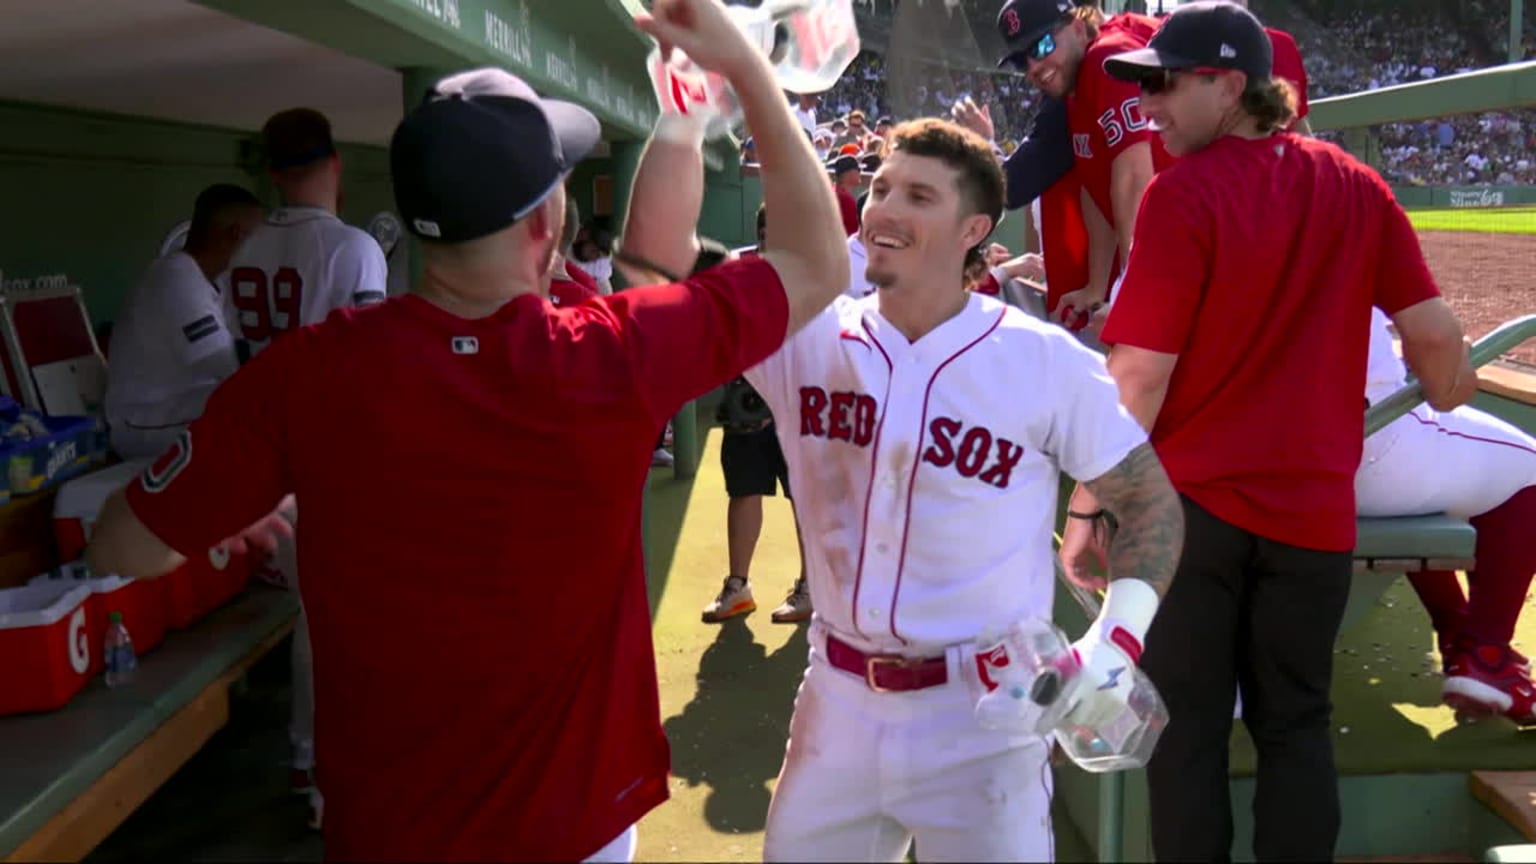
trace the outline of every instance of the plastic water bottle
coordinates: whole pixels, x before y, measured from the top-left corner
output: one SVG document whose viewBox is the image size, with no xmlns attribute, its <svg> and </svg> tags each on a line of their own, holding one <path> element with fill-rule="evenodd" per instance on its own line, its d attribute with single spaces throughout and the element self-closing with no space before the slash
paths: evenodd
<svg viewBox="0 0 1536 864">
<path fill-rule="evenodd" d="M 1088 725 L 1072 721 L 1070 714 L 1079 701 L 1075 689 L 1082 670 L 1080 659 L 1065 635 L 1051 623 L 1030 619 L 978 640 L 977 660 L 978 677 L 986 691 L 977 701 L 976 716 L 983 727 L 1014 733 L 1054 734 L 1067 756 L 1083 770 L 1096 773 L 1140 768 L 1148 762 L 1168 721 L 1167 710 L 1151 680 L 1137 667 L 1128 670 L 1133 682 L 1126 706 L 1116 716 Z"/>
<path fill-rule="evenodd" d="M 1057 739 L 1068 757 L 1087 772 L 1098 773 L 1139 768 L 1147 764 L 1168 721 L 1167 711 L 1154 685 L 1141 670 L 1134 668 L 1132 689 L 1125 708 L 1114 718 L 1091 727 L 1067 722 L 1057 728 Z"/>
<path fill-rule="evenodd" d="M 976 702 L 976 719 L 985 728 L 1017 734 L 1044 734 L 1059 722 L 1070 706 L 1059 698 L 1076 673 L 1076 659 L 1064 634 L 1048 621 L 1027 619 L 984 634 L 977 642 L 976 661 L 977 677 L 983 691 Z"/>
<path fill-rule="evenodd" d="M 109 614 L 109 625 L 104 642 L 105 666 L 105 674 L 106 682 L 109 687 L 117 687 L 131 680 L 137 668 L 136 656 L 130 635 L 123 621 L 121 612 L 114 611 Z"/>
<path fill-rule="evenodd" d="M 728 6 L 727 11 L 734 22 L 771 61 L 780 87 L 794 93 L 820 93 L 835 85 L 861 48 L 851 0 L 765 0 L 760 7 Z M 721 75 L 703 70 L 682 52 L 675 49 L 664 63 L 658 46 L 653 48 L 646 62 L 661 113 L 702 117 L 708 121 L 707 137 L 723 135 L 743 119 L 740 102 L 729 83 Z"/>
</svg>

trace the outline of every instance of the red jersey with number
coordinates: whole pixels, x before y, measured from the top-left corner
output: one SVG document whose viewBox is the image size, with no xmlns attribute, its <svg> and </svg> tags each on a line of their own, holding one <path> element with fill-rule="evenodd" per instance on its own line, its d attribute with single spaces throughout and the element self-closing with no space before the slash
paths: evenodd
<svg viewBox="0 0 1536 864">
<path fill-rule="evenodd" d="M 1301 119 L 1307 116 L 1309 109 L 1307 94 L 1309 83 L 1299 50 L 1293 37 L 1284 31 L 1265 27 L 1272 46 L 1272 77 L 1288 80 L 1296 89 L 1297 93 L 1296 119 Z"/>
<path fill-rule="evenodd" d="M 1330 551 L 1353 550 L 1356 534 L 1354 484 L 1363 444 L 1362 405 L 1372 306 L 1391 314 L 1439 294 L 1408 219 L 1381 177 L 1333 145 L 1289 132 L 1262 139 L 1221 138 L 1157 175 L 1142 199 L 1128 271 L 1102 334 L 1103 341 L 1179 356 L 1150 436 L 1176 488 L 1222 520 L 1264 537 L 1299 547 Z"/>
<path fill-rule="evenodd" d="M 1099 34 L 1089 46 L 1079 67 L 1073 91 L 1067 98 L 1069 128 L 1075 155 L 1075 173 L 1093 201 L 1111 225 L 1115 225 L 1115 212 L 1111 192 L 1112 164 L 1121 153 L 1138 143 L 1147 142 L 1151 148 L 1154 170 L 1159 170 L 1172 161 L 1158 136 L 1149 131 L 1140 110 L 1140 89 L 1138 84 L 1114 79 L 1104 69 L 1105 60 L 1115 55 L 1145 47 L 1161 22 L 1148 16 L 1126 13 L 1109 18 L 1101 27 Z"/>
<path fill-rule="evenodd" d="M 277 341 L 223 384 L 184 438 L 127 489 L 129 505 L 151 531 L 184 554 L 204 550 L 270 511 L 286 493 L 294 493 L 303 513 L 297 542 L 313 648 L 318 782 L 326 797 L 325 854 L 336 860 L 582 861 L 666 799 L 669 751 L 660 720 L 641 541 L 641 501 L 657 430 L 688 400 L 727 382 L 780 346 L 789 315 L 777 274 L 763 258 L 722 264 L 679 284 L 642 287 L 567 308 L 524 294 L 482 320 L 463 320 L 413 294 L 339 313 Z"/>
<path fill-rule="evenodd" d="M 563 264 L 563 275 L 557 275 L 551 282 L 549 292 L 551 302 L 558 306 L 570 306 L 601 295 L 599 287 L 594 279 L 587 272 L 566 260 Z"/>
<path fill-rule="evenodd" d="M 383 302 L 387 293 L 388 267 L 380 245 L 368 232 L 346 224 L 326 209 L 304 206 L 289 206 L 273 209 L 235 253 L 222 280 L 231 330 L 248 354 L 256 354 L 284 334 L 323 320 L 334 309 Z"/>
</svg>

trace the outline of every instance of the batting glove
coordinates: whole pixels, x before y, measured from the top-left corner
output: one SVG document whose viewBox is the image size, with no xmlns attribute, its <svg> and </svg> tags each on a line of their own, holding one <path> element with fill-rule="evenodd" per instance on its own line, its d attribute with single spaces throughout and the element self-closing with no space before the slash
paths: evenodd
<svg viewBox="0 0 1536 864">
<path fill-rule="evenodd" d="M 1110 582 L 1100 614 L 1084 636 L 1072 645 L 1081 667 L 1073 682 L 1070 697 L 1076 702 L 1064 718 L 1067 725 L 1100 729 L 1115 722 L 1126 713 L 1136 677 L 1135 672 L 1141 656 L 1143 641 L 1160 602 L 1156 591 L 1148 582 L 1125 577 Z"/>
</svg>

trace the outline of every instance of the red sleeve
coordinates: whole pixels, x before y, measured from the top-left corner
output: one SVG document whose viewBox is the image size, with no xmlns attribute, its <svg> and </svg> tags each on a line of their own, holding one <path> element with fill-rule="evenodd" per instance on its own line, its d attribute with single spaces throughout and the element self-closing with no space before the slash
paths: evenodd
<svg viewBox="0 0 1536 864">
<path fill-rule="evenodd" d="M 310 333 L 300 329 L 271 344 L 215 389 L 203 412 L 182 437 L 127 486 L 126 498 L 135 515 L 159 538 L 184 556 L 199 554 L 271 512 L 292 488 L 285 453 L 291 382 L 303 379 L 290 369 L 318 367 L 293 360 L 310 344 Z"/>
<path fill-rule="evenodd" d="M 1384 226 L 1373 301 L 1374 305 L 1389 315 L 1422 301 L 1440 296 L 1440 292 L 1426 263 L 1417 234 L 1401 206 L 1393 198 L 1389 188 L 1378 180 L 1378 184 L 1381 188 Z"/>
<path fill-rule="evenodd" d="M 836 187 L 835 189 L 845 234 L 850 237 L 860 231 L 860 216 L 856 199 L 842 187 Z"/>
<path fill-rule="evenodd" d="M 1309 111 L 1307 92 L 1309 84 L 1306 71 L 1297 45 L 1293 37 L 1284 31 L 1266 28 L 1271 40 L 1273 56 L 1272 73 L 1274 77 L 1282 78 L 1292 83 L 1297 90 L 1297 119 L 1305 118 Z"/>
<path fill-rule="evenodd" d="M 1167 173 L 1156 175 L 1146 191 L 1138 211 L 1129 265 L 1100 338 L 1107 344 L 1122 343 L 1162 353 L 1179 354 L 1184 350 L 1209 274 L 1211 244 L 1202 204 L 1180 190 Z"/>
<path fill-rule="evenodd" d="M 1089 81 L 1088 96 L 1095 128 L 1090 132 L 1095 141 L 1094 151 L 1105 153 L 1105 165 L 1111 165 L 1119 154 L 1134 144 L 1153 139 L 1140 110 L 1140 89 L 1138 84 L 1113 78 L 1102 70 L 1106 55 L 1102 52 L 1090 52 L 1082 67 Z"/>
<path fill-rule="evenodd" d="M 600 286 L 592 276 L 569 260 L 565 260 L 564 269 L 568 281 L 576 283 L 586 290 L 585 296 L 597 296 L 601 294 Z"/>
<path fill-rule="evenodd" d="M 763 257 L 728 262 L 695 275 L 684 282 L 630 289 L 602 299 L 614 315 L 640 393 L 658 424 L 675 414 L 683 403 L 727 382 L 776 351 L 787 337 L 789 309 L 786 296 L 775 268 Z"/>
</svg>

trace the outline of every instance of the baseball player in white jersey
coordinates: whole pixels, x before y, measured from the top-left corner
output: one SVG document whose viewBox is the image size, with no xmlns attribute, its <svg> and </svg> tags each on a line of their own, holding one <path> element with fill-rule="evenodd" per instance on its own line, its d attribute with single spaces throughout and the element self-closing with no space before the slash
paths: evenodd
<svg viewBox="0 0 1536 864">
<path fill-rule="evenodd" d="M 1536 545 L 1530 542 L 1530 526 L 1536 523 L 1536 439 L 1500 419 L 1466 405 L 1441 413 L 1424 404 L 1366 439 L 1356 479 L 1357 508 L 1363 516 L 1400 516 L 1443 512 L 1470 521 L 1477 531 L 1476 569 L 1468 574 L 1469 593 L 1465 596 L 1454 571 L 1430 570 L 1410 575 L 1410 580 L 1430 614 L 1437 635 L 1445 676 L 1441 697 L 1455 709 L 1471 715 L 1501 714 L 1522 725 L 1536 725 L 1536 686 L 1531 679 L 1529 662 L 1509 645 L 1536 566 Z M 1395 351 L 1386 314 L 1373 309 L 1366 400 L 1374 404 L 1406 384 L 1407 369 Z"/>
<path fill-rule="evenodd" d="M 156 259 L 123 299 L 115 320 L 104 406 L 113 449 L 127 461 L 159 456 L 200 413 L 209 394 L 238 367 L 233 341 L 226 324 L 224 308 L 215 280 L 228 266 L 232 255 L 261 219 L 261 204 L 247 189 L 227 184 L 209 186 L 198 196 L 185 245 Z"/>
<path fill-rule="evenodd" d="M 327 118 L 312 109 L 296 108 L 274 114 L 264 125 L 262 135 L 270 173 L 284 205 L 272 211 L 241 248 L 229 267 L 227 296 L 234 309 L 230 317 L 241 340 L 242 358 L 250 357 L 287 332 L 322 321 L 335 309 L 381 303 L 387 295 L 388 268 L 381 245 L 370 233 L 343 223 L 337 216 L 341 198 L 342 167 Z M 292 644 L 293 695 L 290 737 L 294 752 L 292 788 L 310 796 L 313 827 L 320 827 L 324 801 L 314 786 L 312 666 L 307 620 L 301 609 Z M 291 588 L 297 591 L 297 559 L 294 537 L 282 537 L 274 561 Z M 297 509 L 287 506 L 282 511 L 296 527 Z"/>
<path fill-rule="evenodd" d="M 341 165 L 326 117 L 309 109 L 290 109 L 270 117 L 262 132 L 271 174 L 284 204 L 272 211 L 239 251 L 227 275 L 231 322 L 252 356 L 280 335 L 305 325 L 320 322 L 335 309 L 381 302 L 387 294 L 388 267 L 380 244 L 364 230 L 343 223 L 337 216 L 341 194 Z"/>
<path fill-rule="evenodd" d="M 1051 615 L 1054 584 L 1052 534 L 1061 471 L 1094 487 L 1119 522 L 1110 553 L 1111 581 L 1102 616 L 1075 646 L 1086 666 L 1072 693 L 1074 719 L 1088 723 L 1125 703 L 1140 642 L 1173 575 L 1182 538 L 1181 506 L 1143 432 L 1122 406 L 1102 359 L 1060 329 L 966 288 L 963 277 L 1001 214 L 1004 181 L 986 141 L 943 120 L 920 120 L 895 130 L 891 154 L 875 176 L 861 229 L 876 295 L 862 300 L 841 297 L 747 376 L 772 407 L 795 489 L 814 611 L 808 672 L 797 698 L 786 756 L 767 819 L 765 859 L 902 861 L 915 841 L 919 858 L 937 860 L 1050 860 L 1051 854 L 1049 739 L 990 731 L 975 720 L 975 702 L 987 686 L 977 673 L 974 643 L 986 629 Z M 1014 383 L 999 375 L 1032 370 Z"/>
</svg>

